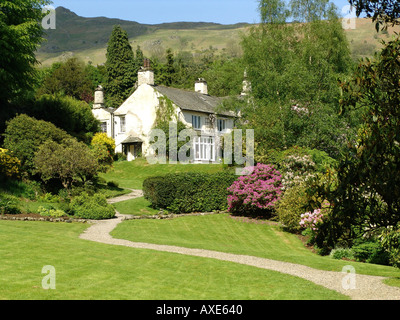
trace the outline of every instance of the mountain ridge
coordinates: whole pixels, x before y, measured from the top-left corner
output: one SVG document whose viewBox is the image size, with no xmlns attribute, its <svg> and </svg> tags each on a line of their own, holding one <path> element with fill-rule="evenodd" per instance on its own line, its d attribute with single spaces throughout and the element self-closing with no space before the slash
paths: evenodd
<svg viewBox="0 0 400 320">
<path fill-rule="evenodd" d="M 227 25 L 211 22 L 188 22 L 182 21 L 157 24 L 144 24 L 134 21 L 124 20 L 115 18 L 99 17 L 88 18 L 80 16 L 65 7 L 60 6 L 56 8 L 56 29 L 45 30 L 45 37 L 46 41 L 37 52 L 42 53 L 60 53 L 68 51 L 79 51 L 95 47 L 107 45 L 113 26 L 119 24 L 123 29 L 127 31 L 129 38 L 133 38 L 160 30 L 196 30 L 200 29 L 217 30 L 239 29 L 250 24 L 244 23 L 240 23 Z"/>
</svg>

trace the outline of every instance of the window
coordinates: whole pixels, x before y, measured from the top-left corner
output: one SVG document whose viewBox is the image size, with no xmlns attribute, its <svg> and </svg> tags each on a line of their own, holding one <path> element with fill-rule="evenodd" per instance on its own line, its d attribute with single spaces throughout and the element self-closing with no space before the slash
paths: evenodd
<svg viewBox="0 0 400 320">
<path fill-rule="evenodd" d="M 217 122 L 218 131 L 224 131 L 226 128 L 226 120 L 222 119 L 218 119 Z"/>
<path fill-rule="evenodd" d="M 125 132 L 126 130 L 126 121 L 125 116 L 121 117 L 120 118 L 120 132 Z"/>
<path fill-rule="evenodd" d="M 101 125 L 101 132 L 106 133 L 107 133 L 107 122 L 101 122 L 100 127 Z"/>
<path fill-rule="evenodd" d="M 195 137 L 194 140 L 195 160 L 210 161 L 214 161 L 215 157 L 215 151 L 214 138 L 212 137 Z"/>
<path fill-rule="evenodd" d="M 198 116 L 192 115 L 192 125 L 194 129 L 200 129 L 201 127 L 200 116 Z"/>
</svg>

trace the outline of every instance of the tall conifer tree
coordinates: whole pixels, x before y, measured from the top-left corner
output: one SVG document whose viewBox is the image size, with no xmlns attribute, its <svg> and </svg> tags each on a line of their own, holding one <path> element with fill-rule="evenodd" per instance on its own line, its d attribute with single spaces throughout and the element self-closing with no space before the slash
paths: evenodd
<svg viewBox="0 0 400 320">
<path fill-rule="evenodd" d="M 113 28 L 113 30 L 108 44 L 106 56 L 107 59 L 106 64 L 106 83 L 105 88 L 109 107 L 119 107 L 129 96 L 132 93 L 137 76 L 135 70 L 135 63 L 134 54 L 128 38 L 127 32 L 118 25 Z"/>
</svg>

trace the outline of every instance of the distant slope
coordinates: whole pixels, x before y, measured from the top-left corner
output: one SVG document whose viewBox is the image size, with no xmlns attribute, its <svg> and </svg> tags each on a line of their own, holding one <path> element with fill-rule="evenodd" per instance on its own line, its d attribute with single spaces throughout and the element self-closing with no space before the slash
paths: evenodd
<svg viewBox="0 0 400 320">
<path fill-rule="evenodd" d="M 177 50 L 186 49 L 191 51 L 209 47 L 210 45 L 224 47 L 226 43 L 220 41 L 230 42 L 238 36 L 237 31 L 248 25 L 244 23 L 232 25 L 224 25 L 206 22 L 180 22 L 151 25 L 130 21 L 102 17 L 92 18 L 84 18 L 63 7 L 57 7 L 56 12 L 56 30 L 46 30 L 45 35 L 46 40 L 38 51 L 37 57 L 43 64 L 47 65 L 64 57 L 74 55 L 96 63 L 104 63 L 106 47 L 114 25 L 119 25 L 126 30 L 134 48 L 138 45 L 143 45 L 148 54 L 170 47 Z"/>
<path fill-rule="evenodd" d="M 75 56 L 87 62 L 91 61 L 94 65 L 104 63 L 106 59 L 106 47 L 114 25 L 119 24 L 128 34 L 133 50 L 139 45 L 147 56 L 164 56 L 166 49 L 171 48 L 174 52 L 185 51 L 195 53 L 212 47 L 219 50 L 230 50 L 239 51 L 240 34 L 246 30 L 250 25 L 245 23 L 240 23 L 232 25 L 224 25 L 206 22 L 181 22 L 157 24 L 158 25 L 141 24 L 137 22 L 102 17 L 92 18 L 84 18 L 63 7 L 57 7 L 56 12 L 56 30 L 47 30 L 45 36 L 47 40 L 38 51 L 37 57 L 43 66 L 48 66 L 55 62 L 71 56 Z M 354 60 L 366 56 L 370 57 L 381 46 L 379 39 L 387 40 L 393 35 L 395 31 L 400 32 L 400 27 L 389 29 L 388 33 L 377 34 L 370 19 L 356 19 L 356 29 L 346 29 Z"/>
</svg>

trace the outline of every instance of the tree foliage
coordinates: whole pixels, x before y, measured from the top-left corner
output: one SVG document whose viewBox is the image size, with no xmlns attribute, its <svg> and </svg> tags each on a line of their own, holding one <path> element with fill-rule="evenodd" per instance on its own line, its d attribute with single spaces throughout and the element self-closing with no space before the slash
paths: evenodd
<svg viewBox="0 0 400 320">
<path fill-rule="evenodd" d="M 393 225 L 400 220 L 400 113 L 399 109 L 400 99 L 399 85 L 400 81 L 400 37 L 387 43 L 382 51 L 373 61 L 367 60 L 360 63 L 351 80 L 343 83 L 342 87 L 344 94 L 342 101 L 343 111 L 353 108 L 362 108 L 364 124 L 359 133 L 357 144 L 351 146 L 349 161 L 344 165 L 339 173 L 342 182 L 347 181 L 348 185 L 343 187 L 343 193 L 351 195 L 356 200 L 352 206 L 356 206 L 354 213 L 362 214 L 367 212 L 371 215 L 368 220 L 373 224 L 380 226 Z"/>
<path fill-rule="evenodd" d="M 94 84 L 90 78 L 84 63 L 76 58 L 71 58 L 63 62 L 58 64 L 54 67 L 54 71 L 49 73 L 45 78 L 41 87 L 38 91 L 38 95 L 49 94 L 64 94 L 79 100 L 83 100 L 89 102 L 93 100 Z"/>
<path fill-rule="evenodd" d="M 61 181 L 64 188 L 69 189 L 73 183 L 79 181 L 83 183 L 93 178 L 99 172 L 99 164 L 93 152 L 84 143 L 80 142 L 73 138 L 67 138 L 60 143 L 50 140 L 48 140 L 41 145 L 38 149 L 33 160 L 35 168 L 34 172 L 39 174 L 42 180 L 46 182 L 51 179 L 58 179 Z"/>
<path fill-rule="evenodd" d="M 341 103 L 344 113 L 358 108 L 362 113 L 364 123 L 359 131 L 357 141 L 348 141 L 348 149 L 346 155 L 339 165 L 337 171 L 337 178 L 331 182 L 316 184 L 316 193 L 329 200 L 334 206 L 329 220 L 322 227 L 316 240 L 319 247 L 333 246 L 340 241 L 351 242 L 358 238 L 362 238 L 370 234 L 376 234 L 381 230 L 388 231 L 392 228 L 397 231 L 400 218 L 400 115 L 398 106 L 400 102 L 400 93 L 398 89 L 400 81 L 400 68 L 399 63 L 400 53 L 400 38 L 387 42 L 380 53 L 372 60 L 367 59 L 361 61 L 351 78 L 341 84 L 343 92 Z"/>
<path fill-rule="evenodd" d="M 127 99 L 133 90 L 137 77 L 137 71 L 135 67 L 135 63 L 134 54 L 128 38 L 127 32 L 117 25 L 113 29 L 108 44 L 106 56 L 107 58 L 105 66 L 106 66 L 106 82 L 105 86 L 106 98 L 107 98 L 109 107 L 119 107 L 125 99 Z"/>
<path fill-rule="evenodd" d="M 5 148 L 11 151 L 21 162 L 22 170 L 32 175 L 35 166 L 34 165 L 33 160 L 35 153 L 43 143 L 49 140 L 60 143 L 65 139 L 70 137 L 65 131 L 58 128 L 52 123 L 30 117 L 24 114 L 21 114 L 12 119 L 7 123 L 7 127 L 5 133 L 5 139 L 4 144 Z"/>
<path fill-rule="evenodd" d="M 324 14 L 329 15 L 330 19 L 324 20 L 314 20 L 306 24 L 300 23 L 285 24 L 277 23 L 264 23 L 252 28 L 248 35 L 244 37 L 242 43 L 244 51 L 243 60 L 252 89 L 250 102 L 247 108 L 243 110 L 243 116 L 247 121 L 247 126 L 255 130 L 258 152 L 265 152 L 269 149 L 283 149 L 295 145 L 312 148 L 319 148 L 332 156 L 337 157 L 343 147 L 343 137 L 351 133 L 348 129 L 348 123 L 349 119 L 339 116 L 338 100 L 340 96 L 338 78 L 346 76 L 351 68 L 349 45 L 338 18 L 328 6 Z"/>
<path fill-rule="evenodd" d="M 35 101 L 28 102 L 24 112 L 29 115 L 37 119 L 47 121 L 52 123 L 57 127 L 64 130 L 71 135 L 85 142 L 89 142 L 92 135 L 99 131 L 99 122 L 94 116 L 89 105 L 86 102 L 77 100 L 74 98 L 66 96 L 47 95 L 43 95 Z"/>
<path fill-rule="evenodd" d="M 4 103 L 24 92 L 33 88 L 35 81 L 35 75 L 36 71 L 34 66 L 38 63 L 35 54 L 39 44 L 43 41 L 42 36 L 43 30 L 40 22 L 44 15 L 42 12 L 42 7 L 50 2 L 43 0 L 1 0 L 0 5 L 0 82 L 2 85 L 0 92 L 0 103 Z"/>
</svg>

